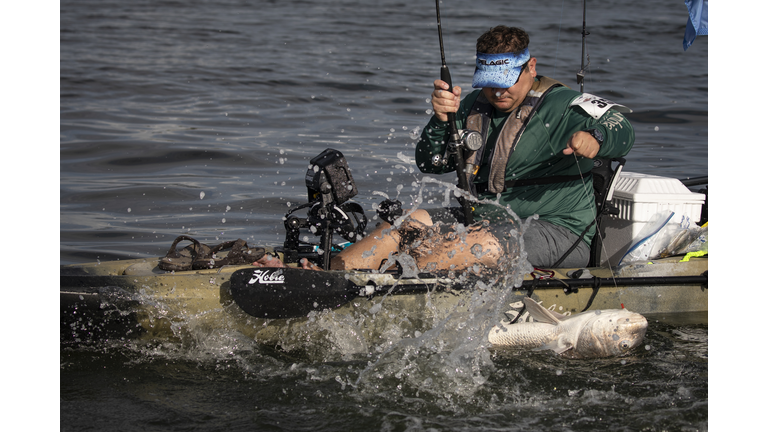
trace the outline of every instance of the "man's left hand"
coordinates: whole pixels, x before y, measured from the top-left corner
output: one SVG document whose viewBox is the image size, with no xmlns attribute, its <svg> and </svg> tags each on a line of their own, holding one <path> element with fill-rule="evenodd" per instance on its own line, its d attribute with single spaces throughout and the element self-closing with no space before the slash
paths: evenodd
<svg viewBox="0 0 768 432">
<path fill-rule="evenodd" d="M 574 154 L 578 156 L 586 157 L 591 159 L 595 157 L 600 149 L 600 146 L 598 142 L 589 132 L 579 131 L 572 135 L 567 144 L 567 147 L 563 150 L 563 154 L 567 155 Z"/>
</svg>

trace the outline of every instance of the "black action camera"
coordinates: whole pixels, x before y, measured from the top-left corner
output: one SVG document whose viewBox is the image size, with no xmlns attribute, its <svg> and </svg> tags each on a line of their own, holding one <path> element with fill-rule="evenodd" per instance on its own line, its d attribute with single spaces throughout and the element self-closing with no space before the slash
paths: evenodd
<svg viewBox="0 0 768 432">
<path fill-rule="evenodd" d="M 308 191 L 308 197 L 310 202 L 316 200 L 320 197 L 324 197 L 331 195 L 335 204 L 341 204 L 349 200 L 357 194 L 357 189 L 351 174 L 346 160 L 341 152 L 328 148 L 310 161 L 310 166 L 305 176 L 305 180 Z"/>
</svg>

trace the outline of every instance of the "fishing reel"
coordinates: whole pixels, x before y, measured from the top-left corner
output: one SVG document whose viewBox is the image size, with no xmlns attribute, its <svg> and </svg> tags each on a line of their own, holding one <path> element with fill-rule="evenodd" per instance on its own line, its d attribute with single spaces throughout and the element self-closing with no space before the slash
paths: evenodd
<svg viewBox="0 0 768 432">
<path fill-rule="evenodd" d="M 449 142 L 444 155 L 436 155 L 432 157 L 432 162 L 435 166 L 448 164 L 451 155 L 459 151 L 465 150 L 473 152 L 481 149 L 485 141 L 481 133 L 475 130 L 463 129 L 458 131 L 458 139 L 453 139 Z"/>
<path fill-rule="evenodd" d="M 308 203 L 300 205 L 287 213 L 284 219 L 284 225 L 286 229 L 286 238 L 284 244 L 284 263 L 297 263 L 300 257 L 321 258 L 324 269 L 329 269 L 331 253 L 340 251 L 341 247 L 333 244 L 332 238 L 334 234 L 339 235 L 350 244 L 363 236 L 367 223 L 367 219 L 362 208 L 358 203 L 346 202 L 357 194 L 357 189 L 345 158 L 340 152 L 329 148 L 310 161 L 310 165 L 305 176 L 305 182 L 308 192 Z M 319 245 L 300 241 L 300 232 L 303 228 L 322 239 Z M 292 215 L 297 210 L 308 208 L 306 219 Z"/>
</svg>

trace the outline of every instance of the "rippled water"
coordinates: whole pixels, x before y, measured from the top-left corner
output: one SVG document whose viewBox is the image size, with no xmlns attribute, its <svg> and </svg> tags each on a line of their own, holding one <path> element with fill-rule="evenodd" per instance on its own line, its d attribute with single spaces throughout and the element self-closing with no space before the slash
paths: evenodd
<svg viewBox="0 0 768 432">
<path fill-rule="evenodd" d="M 360 193 L 355 199 L 368 210 L 385 195 L 410 201 L 422 176 L 411 162 L 415 138 L 429 117 L 431 82 L 439 76 L 440 61 L 434 2 L 376 1 L 91 1 L 61 1 L 60 20 L 60 264 L 164 255 L 173 239 L 184 232 L 208 243 L 241 237 L 254 244 L 277 245 L 283 242 L 282 217 L 292 205 L 307 201 L 304 174 L 310 159 L 329 146 L 344 152 Z M 486 383 L 464 383 L 475 374 L 438 372 L 431 383 L 414 383 L 391 374 L 361 379 L 370 362 L 385 360 L 383 347 L 351 356 L 287 354 L 224 331 L 199 334 L 192 343 L 109 341 L 91 346 L 61 344 L 61 430 L 255 430 L 478 430 L 707 430 L 708 409 L 706 316 L 679 323 L 666 317 L 651 322 L 647 348 L 628 358 L 577 362 L 541 353 L 490 351 Z M 700 36 L 688 51 L 681 50 L 687 12 L 683 2 L 610 0 L 587 6 L 589 70 L 584 90 L 629 106 L 637 137 L 625 170 L 682 178 L 708 175 L 708 39 Z M 581 59 L 582 2 L 445 2 L 441 6 L 446 58 L 454 83 L 469 92 L 473 70 L 475 38 L 486 28 L 502 23 L 524 27 L 530 34 L 539 72 L 574 86 Z M 439 352 L 413 362 L 426 369 L 442 359 Z"/>
<path fill-rule="evenodd" d="M 303 177 L 309 159 L 330 146 L 344 153 L 351 167 L 365 208 L 381 199 L 371 191 L 406 197 L 419 173 L 412 164 L 402 163 L 397 154 L 413 158 L 414 134 L 428 121 L 428 95 L 440 65 L 434 5 L 387 1 L 375 5 L 351 1 L 241 3 L 221 1 L 189 4 L 163 1 L 115 2 L 64 1 L 61 10 L 60 185 L 61 263 L 163 255 L 178 233 L 189 233 L 203 239 L 244 237 L 258 243 L 282 243 L 282 226 L 277 222 L 289 204 L 307 200 Z M 677 47 L 686 19 L 686 10 L 661 1 L 654 7 L 614 0 L 589 9 L 588 51 L 590 64 L 585 90 L 616 100 L 634 109 L 631 118 L 638 134 L 636 143 L 625 170 L 678 177 L 707 175 L 707 37 L 700 38 L 687 53 Z M 574 86 L 581 59 L 581 6 L 557 1 L 503 6 L 480 2 L 471 13 L 448 1 L 442 7 L 446 58 L 455 84 L 470 89 L 475 37 L 505 16 L 530 32 L 540 71 Z"/>
<path fill-rule="evenodd" d="M 95 347 L 61 348 L 61 430 L 276 430 L 358 431 L 379 430 L 447 430 L 682 431 L 707 430 L 708 400 L 707 325 L 653 320 L 645 345 L 636 355 L 620 359 L 570 360 L 541 352 L 501 350 L 491 351 L 492 370 L 486 371 L 488 379 L 479 385 L 460 372 L 450 373 L 440 365 L 450 361 L 449 353 L 422 353 L 424 360 L 406 366 L 410 373 L 377 373 L 389 364 L 397 367 L 397 355 L 376 353 L 320 362 L 282 353 L 233 334 L 209 335 L 190 348 L 170 343 L 138 344 L 116 342 Z"/>
</svg>

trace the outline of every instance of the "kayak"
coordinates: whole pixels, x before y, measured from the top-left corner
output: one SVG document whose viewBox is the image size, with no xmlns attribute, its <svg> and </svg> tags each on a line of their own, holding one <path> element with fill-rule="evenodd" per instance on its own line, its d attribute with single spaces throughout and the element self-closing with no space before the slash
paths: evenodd
<svg viewBox="0 0 768 432">
<path fill-rule="evenodd" d="M 355 331 L 373 339 L 395 320 L 405 318 L 415 326 L 414 331 L 445 316 L 467 301 L 477 285 L 493 283 L 479 277 L 422 274 L 415 277 L 404 277 L 395 273 L 375 273 L 368 271 L 314 271 L 294 267 L 265 269 L 246 265 L 201 270 L 168 272 L 158 268 L 159 258 L 79 264 L 62 266 L 60 278 L 61 338 L 80 340 L 104 337 L 158 339 L 189 337 L 191 331 L 222 329 L 238 332 L 265 344 L 282 345 L 306 333 L 309 325 L 322 314 L 331 315 L 335 323 L 356 322 Z M 500 302 L 529 296 L 550 310 L 575 314 L 588 309 L 627 309 L 643 314 L 708 312 L 707 257 L 694 257 L 682 263 L 679 256 L 626 265 L 618 269 L 600 267 L 532 272 Z M 376 313 L 383 310 L 399 313 Z M 581 270 L 581 276 L 572 273 Z"/>
<path fill-rule="evenodd" d="M 612 202 L 613 210 L 598 226 L 600 242 L 593 242 L 593 266 L 585 268 L 560 268 L 542 269 L 523 266 L 507 271 L 486 271 L 418 273 L 400 268 L 382 272 L 371 270 L 306 270 L 296 264 L 301 256 L 312 256 L 327 269 L 329 255 L 299 244 L 299 230 L 308 228 L 322 233 L 321 249 L 334 251 L 333 232 L 350 242 L 363 233 L 366 219 L 360 206 L 347 201 L 357 192 L 343 156 L 331 148 L 313 160 L 306 177 L 310 201 L 318 197 L 305 220 L 289 213 L 284 220 L 287 232 L 285 246 L 250 249 L 279 257 L 286 265 L 281 268 L 261 268 L 229 259 L 226 251 L 218 255 L 219 268 L 179 269 L 168 271 L 169 257 L 65 265 L 60 268 L 61 338 L 78 341 L 112 338 L 183 339 L 204 333 L 230 331 L 274 346 L 291 347 L 320 329 L 364 344 L 390 332 L 417 334 L 429 330 L 434 323 L 476 300 L 479 291 L 499 320 L 524 318 L 524 309 L 516 309 L 527 296 L 551 311 L 567 315 L 589 310 L 626 309 L 642 314 L 708 313 L 707 248 L 694 253 L 681 254 L 680 239 L 684 237 L 686 245 L 702 233 L 698 224 L 706 220 L 706 194 L 690 192 L 683 181 L 616 170 L 615 191 L 613 185 L 604 202 Z M 664 258 L 656 258 L 660 249 L 667 251 Z"/>
</svg>

